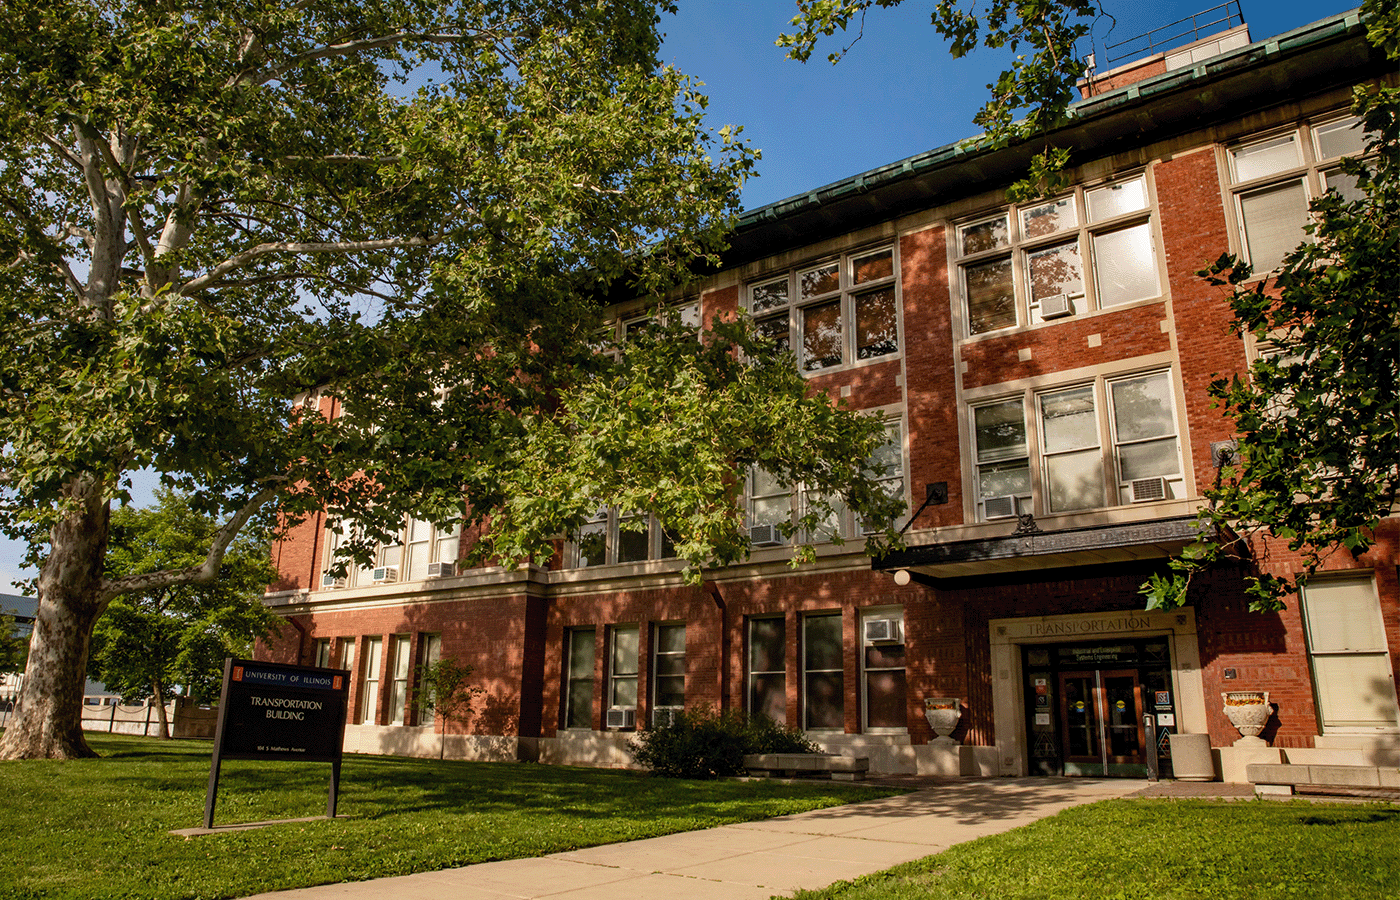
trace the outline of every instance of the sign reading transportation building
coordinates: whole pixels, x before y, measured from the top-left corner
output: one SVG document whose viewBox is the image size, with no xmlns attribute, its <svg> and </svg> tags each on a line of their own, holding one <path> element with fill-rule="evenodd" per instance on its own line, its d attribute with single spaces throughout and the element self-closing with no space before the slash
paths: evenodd
<svg viewBox="0 0 1400 900">
<path fill-rule="evenodd" d="M 332 763 L 332 775 L 326 816 L 335 816 L 348 699 L 349 671 L 287 665 L 230 658 L 226 660 L 205 814 L 204 828 L 212 828 L 221 759 L 268 760 L 291 760 Z"/>
</svg>

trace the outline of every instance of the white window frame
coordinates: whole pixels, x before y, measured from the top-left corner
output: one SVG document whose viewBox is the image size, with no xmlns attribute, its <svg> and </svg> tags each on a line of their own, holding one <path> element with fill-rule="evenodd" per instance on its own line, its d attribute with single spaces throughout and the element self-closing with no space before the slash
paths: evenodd
<svg viewBox="0 0 1400 900">
<path fill-rule="evenodd" d="M 969 338 L 1001 333 L 1012 329 L 1054 324 L 1062 319 L 1041 319 L 1041 298 L 1033 296 L 1032 259 L 1059 247 L 1075 246 L 1079 262 L 1080 285 L 1077 291 L 1067 291 L 1072 312 L 1062 318 L 1071 320 L 1090 313 L 1130 307 L 1145 303 L 1160 302 L 1167 290 L 1154 186 L 1145 169 L 1098 182 L 1074 187 L 1070 192 L 1050 199 L 1008 207 L 956 223 L 952 248 L 956 268 L 955 282 L 960 293 L 964 335 Z M 1111 302 L 1099 282 L 1107 276 L 1107 253 L 1101 263 L 1099 244 L 1110 236 L 1122 234 L 1142 227 L 1151 248 L 1145 258 L 1150 262 L 1151 272 L 1141 272 L 1147 290 L 1141 295 Z M 1002 263 L 1009 264 L 1014 312 L 1010 321 L 978 329 L 973 319 L 968 277 L 969 270 Z M 1140 183 L 1143 206 L 1093 219 L 1094 200 L 1116 190 L 1135 190 Z M 1060 205 L 1073 212 L 1074 222 L 1043 234 L 1029 235 L 1028 223 L 1035 213 Z M 995 228 L 999 223 L 1006 237 L 994 239 L 992 246 L 968 249 L 968 233 L 981 228 Z M 1156 289 L 1150 287 L 1155 277 Z"/>
<path fill-rule="evenodd" d="M 359 720 L 360 724 L 369 725 L 377 724 L 377 715 L 383 651 L 383 636 L 370 636 L 365 639 L 364 667 L 361 682 L 360 713 Z"/>
<path fill-rule="evenodd" d="M 352 561 L 347 568 L 344 586 L 349 588 L 372 585 L 373 568 L 393 566 L 399 571 L 395 582 L 419 581 L 427 577 L 427 564 L 437 562 L 458 562 L 460 555 L 461 523 L 456 523 L 450 528 L 436 527 L 431 522 L 406 517 L 394 541 L 377 545 L 372 556 L 373 566 L 359 569 Z M 347 535 L 353 534 L 356 526 L 351 522 L 335 523 L 327 521 L 326 530 L 323 574 L 337 562 L 336 553 Z M 413 547 L 427 546 L 427 559 L 420 572 L 413 566 Z M 342 532 L 338 535 L 333 528 L 338 524 Z M 313 590 L 325 589 L 318 583 Z"/>
<path fill-rule="evenodd" d="M 654 624 L 651 646 L 650 688 L 651 694 L 650 711 L 653 725 L 660 724 L 660 718 L 684 710 L 686 672 L 685 668 L 686 652 L 686 622 L 663 622 Z M 680 705 L 661 703 L 663 680 L 679 679 L 681 687 L 680 694 L 682 699 Z M 680 633 L 680 650 L 663 650 L 662 632 Z M 674 668 L 675 660 L 679 662 L 679 674 L 673 671 L 662 674 L 662 660 L 672 661 L 666 668 Z"/>
<path fill-rule="evenodd" d="M 759 330 L 795 352 L 799 371 L 806 377 L 900 358 L 904 350 L 898 250 L 896 244 L 879 244 L 821 259 L 753 281 L 745 288 L 745 307 L 753 318 Z M 893 348 L 861 354 L 863 349 L 858 345 L 860 300 L 886 290 L 890 292 L 894 318 Z M 840 359 L 823 365 L 807 358 L 803 339 L 808 311 L 835 303 L 837 308 Z M 857 282 L 857 263 L 887 255 L 890 261 L 889 275 L 873 275 Z M 837 269 L 835 283 L 824 289 L 805 290 L 814 275 L 830 267 Z M 772 303 L 755 298 L 760 296 L 775 298 Z"/>
<path fill-rule="evenodd" d="M 1291 249 L 1309 238 L 1302 229 L 1309 221 L 1308 206 L 1328 189 L 1327 176 L 1339 174 L 1340 161 L 1347 156 L 1365 157 L 1363 137 L 1362 149 L 1352 153 L 1323 155 L 1319 134 L 1349 122 L 1359 127 L 1361 121 L 1343 111 L 1335 111 L 1297 123 L 1288 128 L 1250 137 L 1222 148 L 1223 165 L 1229 205 L 1232 210 L 1232 226 L 1237 256 L 1250 262 L 1257 277 L 1265 277 L 1276 265 L 1264 268 L 1272 259 L 1255 261 L 1251 252 L 1245 214 L 1246 198 L 1279 191 L 1294 183 L 1302 185 L 1304 207 L 1298 224 L 1298 241 L 1287 248 Z M 1241 170 L 1241 159 L 1251 151 L 1258 151 L 1287 142 L 1295 149 L 1294 163 L 1256 174 Z"/>
<path fill-rule="evenodd" d="M 329 638 L 321 638 L 316 640 L 314 655 L 314 665 L 319 668 L 331 668 L 333 641 Z"/>
<path fill-rule="evenodd" d="M 1014 394 L 979 399 L 967 404 L 966 418 L 970 443 L 967 494 L 971 499 L 971 511 L 975 521 L 988 522 L 982 490 L 982 468 L 1020 460 L 1021 456 L 982 460 L 977 443 L 977 410 L 1012 403 L 1019 403 L 1023 419 L 1030 495 L 1017 491 L 1018 513 L 1038 516 L 1070 515 L 1117 507 L 1151 506 L 1153 502 L 1168 502 L 1186 499 L 1186 461 L 1183 447 L 1184 419 L 1177 395 L 1177 377 L 1171 368 L 1157 368 L 1144 371 L 1101 375 L 1089 380 L 1030 387 Z M 1146 382 L 1165 377 L 1165 396 L 1175 431 L 1132 440 L 1119 435 L 1113 387 L 1136 381 Z M 1054 453 L 1046 452 L 1044 400 L 1069 391 L 1089 388 L 1094 408 L 1096 446 Z M 1098 505 L 1062 510 L 1051 509 L 1049 465 L 1052 458 L 1095 449 L 1102 474 L 1102 501 Z M 1164 474 L 1167 496 L 1162 500 L 1133 504 L 1122 470 L 1122 447 L 1174 440 L 1177 461 L 1176 472 Z M 1034 421 L 1023 418 L 1032 412 Z"/>
<path fill-rule="evenodd" d="M 395 634 L 391 636 L 390 651 L 388 714 L 390 725 L 404 725 L 408 719 L 408 696 L 412 664 L 411 634 Z"/>
<path fill-rule="evenodd" d="M 674 539 L 666 532 L 658 518 L 644 513 L 622 514 L 616 508 L 600 507 L 570 539 L 567 557 L 571 568 L 592 568 L 615 565 L 635 565 L 650 561 L 666 560 L 676 558 Z M 647 521 L 645 530 L 633 534 L 646 534 L 647 555 L 642 559 L 623 560 L 622 555 L 622 536 L 624 520 L 633 520 L 644 517 Z M 603 556 L 596 561 L 589 558 L 586 566 L 580 535 L 585 531 L 603 535 Z"/>
<path fill-rule="evenodd" d="M 1300 591 L 1300 601 L 1307 637 L 1309 664 L 1313 680 L 1319 730 L 1324 734 L 1400 734 L 1400 703 L 1396 698 L 1394 671 L 1385 631 L 1385 624 L 1373 573 L 1369 571 L 1344 572 L 1315 575 Z M 1383 678 L 1388 688 L 1374 692 L 1371 698 L 1378 706 L 1387 707 L 1388 719 L 1346 719 L 1330 706 L 1329 694 L 1355 696 L 1362 686 L 1357 684 L 1358 665 L 1367 669 L 1373 677 Z M 1362 601 L 1352 608 L 1360 616 L 1342 628 L 1343 644 L 1335 646 L 1326 644 L 1325 631 L 1320 620 L 1330 611 L 1323 608 L 1328 590 L 1349 589 Z M 1342 663 L 1335 675 L 1329 673 L 1336 663 Z"/>
<path fill-rule="evenodd" d="M 431 666 L 437 663 L 441 658 L 442 637 L 440 633 L 425 633 L 420 636 L 420 655 L 423 667 Z M 421 726 L 430 726 L 434 724 L 436 719 L 436 710 L 431 708 L 424 708 L 418 712 L 417 723 Z"/>
<path fill-rule="evenodd" d="M 640 626 L 635 624 L 615 625 L 608 629 L 608 662 L 606 696 L 608 709 L 637 709 L 639 697 L 638 691 L 640 684 Z M 619 702 L 620 694 L 630 683 L 631 703 Z M 620 645 L 620 637 L 630 636 L 632 645 L 629 656 L 626 646 Z"/>
</svg>

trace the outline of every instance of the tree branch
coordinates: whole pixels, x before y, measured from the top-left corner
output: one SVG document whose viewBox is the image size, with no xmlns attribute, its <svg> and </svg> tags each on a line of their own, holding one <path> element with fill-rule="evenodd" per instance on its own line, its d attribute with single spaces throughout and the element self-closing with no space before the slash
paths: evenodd
<svg viewBox="0 0 1400 900">
<path fill-rule="evenodd" d="M 83 168 L 82 159 L 54 136 L 47 134 L 41 134 L 40 139 L 47 144 L 63 159 L 75 167 L 81 172 Z"/>
<path fill-rule="evenodd" d="M 98 591 L 104 603 L 121 594 L 152 591 L 180 584 L 212 581 L 217 574 L 227 549 L 241 529 L 258 509 L 277 496 L 285 479 L 281 477 L 274 479 L 278 486 L 263 488 L 249 499 L 237 513 L 217 531 L 205 560 L 202 565 L 102 580 Z"/>
<path fill-rule="evenodd" d="M 378 250 L 429 247 L 443 239 L 439 237 L 424 238 L 414 237 L 359 241 L 329 242 L 267 242 L 244 251 L 220 263 L 206 273 L 185 283 L 178 292 L 186 295 L 198 292 L 221 282 L 224 275 L 246 266 L 262 257 L 276 253 L 302 253 L 309 254 L 332 253 L 354 253 Z"/>
<path fill-rule="evenodd" d="M 483 40 L 483 34 L 401 32 L 359 40 L 327 45 L 297 55 L 282 65 L 271 69 L 255 78 L 254 83 L 263 84 L 280 79 L 282 75 L 302 64 L 320 59 L 347 55 L 413 41 L 446 44 Z"/>
</svg>

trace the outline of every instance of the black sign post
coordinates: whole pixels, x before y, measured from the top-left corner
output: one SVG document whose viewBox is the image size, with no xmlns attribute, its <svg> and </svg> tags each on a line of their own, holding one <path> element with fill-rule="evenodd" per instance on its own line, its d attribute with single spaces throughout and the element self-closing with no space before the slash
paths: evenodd
<svg viewBox="0 0 1400 900">
<path fill-rule="evenodd" d="M 222 759 L 289 760 L 332 763 L 332 773 L 327 806 L 327 817 L 335 817 L 345 728 L 350 673 L 346 670 L 326 669 L 226 658 L 203 825 L 212 829 Z"/>
</svg>

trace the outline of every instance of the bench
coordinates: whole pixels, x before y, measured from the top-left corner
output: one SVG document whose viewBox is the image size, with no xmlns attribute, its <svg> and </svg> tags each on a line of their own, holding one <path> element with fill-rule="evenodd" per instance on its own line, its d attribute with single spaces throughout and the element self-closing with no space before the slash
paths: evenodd
<svg viewBox="0 0 1400 900">
<path fill-rule="evenodd" d="M 763 777 L 825 776 L 833 780 L 846 781 L 863 780 L 869 769 L 869 757 L 850 757 L 833 754 L 780 753 L 776 754 L 757 754 L 745 755 L 743 759 L 744 767 L 752 775 Z"/>
<path fill-rule="evenodd" d="M 1400 768 L 1371 766 L 1335 765 L 1298 765 L 1294 764 L 1254 763 L 1246 766 L 1247 779 L 1254 785 L 1256 797 L 1285 797 L 1294 795 L 1295 789 L 1307 787 L 1319 793 L 1330 790 L 1349 791 L 1400 791 Z"/>
</svg>

